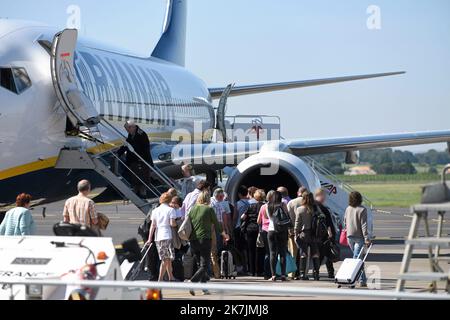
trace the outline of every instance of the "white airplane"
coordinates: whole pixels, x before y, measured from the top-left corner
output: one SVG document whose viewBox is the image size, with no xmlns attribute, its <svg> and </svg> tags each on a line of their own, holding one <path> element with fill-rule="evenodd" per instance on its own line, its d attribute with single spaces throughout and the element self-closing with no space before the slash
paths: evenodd
<svg viewBox="0 0 450 320">
<path fill-rule="evenodd" d="M 126 197 L 132 197 L 114 176 L 97 174 L 106 170 L 98 161 L 82 158 L 87 156 L 98 160 L 123 143 L 124 121 L 132 119 L 149 135 L 153 144 L 152 155 L 156 163 L 168 177 L 177 178 L 180 174 L 179 163 L 194 163 L 197 173 L 213 173 L 226 167 L 235 168 L 226 186 L 231 201 L 235 201 L 238 185 L 255 185 L 269 189 L 284 184 L 293 194 L 301 184 L 313 190 L 328 181 L 300 157 L 321 153 L 346 152 L 349 159 L 355 160 L 357 150 L 363 149 L 433 143 L 450 141 L 450 131 L 421 132 L 341 138 L 299 140 L 216 142 L 204 141 L 203 132 L 214 128 L 223 133 L 226 99 L 230 97 L 396 75 L 404 72 L 396 72 L 267 84 L 210 88 L 200 79 L 185 68 L 185 47 L 187 0 L 169 0 L 162 35 L 150 57 L 140 57 L 118 51 L 78 37 L 76 30 L 58 30 L 39 23 L 0 19 L 0 203 L 11 204 L 19 192 L 29 192 L 34 198 L 59 199 L 73 192 L 76 182 L 82 178 L 89 178 L 96 186 L 111 183 Z M 185 129 L 182 138 L 193 137 L 180 148 L 171 140 L 173 131 L 179 128 Z M 260 168 L 269 168 L 279 166 L 275 174 L 263 175 Z M 212 102 L 221 98 L 216 112 Z M 68 150 L 79 150 L 80 154 L 63 153 Z M 334 209 L 342 212 L 343 200 Z M 200 127 L 200 134 L 194 129 Z"/>
</svg>

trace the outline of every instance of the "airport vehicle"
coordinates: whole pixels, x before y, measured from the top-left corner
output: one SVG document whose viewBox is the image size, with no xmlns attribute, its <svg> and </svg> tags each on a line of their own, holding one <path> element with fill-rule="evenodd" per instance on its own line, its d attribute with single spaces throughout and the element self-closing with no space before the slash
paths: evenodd
<svg viewBox="0 0 450 320">
<path fill-rule="evenodd" d="M 151 168 L 151 172 L 163 185 L 177 187 L 173 180 L 181 176 L 180 163 L 192 163 L 197 171 L 215 177 L 218 170 L 228 168 L 230 173 L 225 187 L 232 203 L 236 200 L 238 185 L 252 184 L 269 189 L 283 184 L 293 195 L 300 184 L 312 190 L 324 185 L 331 187 L 328 205 L 339 215 L 343 213 L 347 199 L 347 190 L 331 179 L 308 160 L 307 156 L 321 153 L 346 152 L 348 162 L 356 162 L 359 149 L 389 147 L 450 141 L 450 130 L 323 139 L 273 140 L 258 139 L 253 141 L 229 138 L 225 118 L 228 97 L 321 85 L 402 74 L 397 72 L 267 84 L 240 86 L 229 85 L 221 88 L 208 88 L 204 82 L 184 68 L 187 0 L 169 0 L 162 37 L 149 57 L 140 57 L 118 51 L 78 37 L 76 30 L 58 30 L 38 23 L 0 19 L 0 203 L 11 204 L 18 192 L 26 192 L 49 201 L 62 198 L 75 190 L 75 183 L 82 178 L 89 178 L 94 185 L 111 185 L 125 198 L 129 199 L 145 214 L 151 210 L 151 203 L 137 196 L 121 174 L 108 165 L 111 160 L 122 162 L 114 152 L 125 143 L 123 124 L 126 120 L 133 120 L 150 136 L 153 143 L 152 153 L 156 166 Z M 150 194 L 157 196 L 160 192 L 156 185 L 146 184 Z M 213 104 L 214 100 L 220 100 L 216 109 Z"/>
<path fill-rule="evenodd" d="M 124 279 L 114 246 L 111 238 L 95 237 L 69 237 L 47 236 L 18 236 L 14 237 L 3 237 L 0 251 L 2 258 L 0 262 L 0 283 L 16 279 L 25 280 L 56 280 L 72 282 L 83 280 L 119 281 Z M 28 284 L 18 284 L 8 285 L 0 286 L 0 300 L 96 300 L 110 299 L 115 300 L 137 300 L 143 298 L 145 293 L 135 288 L 112 288 L 77 286 L 48 286 Z"/>
</svg>

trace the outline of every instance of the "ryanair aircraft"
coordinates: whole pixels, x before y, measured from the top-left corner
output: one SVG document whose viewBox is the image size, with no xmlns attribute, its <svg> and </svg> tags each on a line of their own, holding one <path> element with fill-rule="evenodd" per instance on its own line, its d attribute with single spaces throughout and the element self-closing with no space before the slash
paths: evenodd
<svg viewBox="0 0 450 320">
<path fill-rule="evenodd" d="M 203 132 L 214 130 L 221 132 L 226 138 L 224 119 L 226 101 L 228 97 L 335 83 L 401 74 L 397 72 L 256 85 L 210 88 L 200 79 L 185 68 L 185 51 L 187 0 L 169 0 L 162 35 L 150 57 L 141 57 L 125 54 L 78 37 L 76 30 L 58 30 L 39 23 L 0 19 L 0 203 L 11 204 L 19 192 L 28 192 L 36 198 L 58 199 L 72 192 L 77 181 L 86 177 L 98 185 L 113 184 L 125 197 L 129 197 L 112 175 L 99 168 L 100 163 L 83 161 L 85 154 L 97 160 L 125 142 L 123 125 L 126 120 L 134 120 L 149 136 L 153 144 L 152 155 L 156 163 L 162 170 L 160 175 L 178 178 L 180 163 L 194 163 L 198 173 L 208 173 L 228 167 L 234 168 L 226 187 L 231 199 L 235 198 L 237 185 L 246 184 L 270 188 L 283 184 L 293 193 L 302 184 L 313 190 L 325 182 L 301 157 L 319 153 L 346 152 L 349 158 L 354 160 L 358 149 L 389 147 L 450 141 L 450 131 L 409 133 L 328 139 L 263 141 L 231 141 L 219 142 L 204 138 Z M 181 128 L 183 133 L 175 139 L 184 141 L 182 147 L 175 151 L 174 133 Z M 278 168 L 273 175 L 261 175 L 261 170 L 276 164 Z M 71 157 L 65 151 L 78 150 L 80 156 Z M 214 108 L 214 100 L 220 100 L 218 108 Z"/>
</svg>

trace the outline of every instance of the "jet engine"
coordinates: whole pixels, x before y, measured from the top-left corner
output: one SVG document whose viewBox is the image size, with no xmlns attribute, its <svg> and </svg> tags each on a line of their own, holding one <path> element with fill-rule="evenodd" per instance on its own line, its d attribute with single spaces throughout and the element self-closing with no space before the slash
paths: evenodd
<svg viewBox="0 0 450 320">
<path fill-rule="evenodd" d="M 289 191 L 291 197 L 296 197 L 296 192 L 300 186 L 304 186 L 309 190 L 313 191 L 320 187 L 320 179 L 311 167 L 298 157 L 289 153 L 277 151 L 263 151 L 246 159 L 239 164 L 229 177 L 226 184 L 225 189 L 229 196 L 229 200 L 234 204 L 237 199 L 237 192 L 240 185 L 244 185 L 248 187 L 253 186 L 264 189 L 267 193 L 270 190 L 275 190 L 280 186 L 286 187 Z"/>
</svg>

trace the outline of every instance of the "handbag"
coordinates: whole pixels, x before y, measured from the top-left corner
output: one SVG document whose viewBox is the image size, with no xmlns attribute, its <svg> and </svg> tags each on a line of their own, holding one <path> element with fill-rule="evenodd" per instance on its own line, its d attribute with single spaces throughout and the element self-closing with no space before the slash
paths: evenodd
<svg viewBox="0 0 450 320">
<path fill-rule="evenodd" d="M 343 246 L 349 246 L 349 244 L 347 238 L 347 230 L 345 227 L 343 230 L 342 228 L 340 235 L 339 244 Z"/>
<path fill-rule="evenodd" d="M 179 236 L 177 231 L 178 227 L 171 227 L 172 237 L 172 244 L 175 250 L 176 249 L 180 249 L 182 245 L 182 241 Z"/>
<path fill-rule="evenodd" d="M 333 240 L 329 239 L 323 244 L 326 245 L 328 247 L 328 251 L 329 255 L 328 256 L 329 260 L 333 263 L 340 261 L 340 248 Z"/>
<path fill-rule="evenodd" d="M 106 230 L 109 224 L 110 219 L 104 214 L 100 212 L 97 213 L 98 224 L 97 224 L 99 229 L 104 230 Z"/>
<path fill-rule="evenodd" d="M 264 243 L 262 235 L 262 232 L 259 232 L 257 237 L 256 246 L 258 248 L 264 248 Z"/>
<path fill-rule="evenodd" d="M 297 270 L 297 266 L 294 259 L 290 253 L 291 252 L 287 252 L 286 255 L 286 275 L 290 273 L 295 273 Z M 278 256 L 278 259 L 276 267 L 276 273 L 277 275 L 281 275 L 281 267 L 280 256 Z"/>
<path fill-rule="evenodd" d="M 190 236 L 192 232 L 192 223 L 188 215 L 185 218 L 178 231 L 178 236 L 179 234 L 180 239 L 187 241 L 190 239 Z"/>
</svg>

